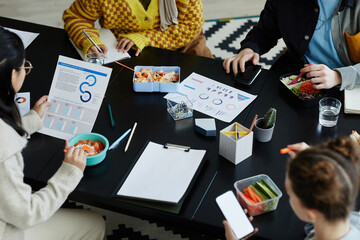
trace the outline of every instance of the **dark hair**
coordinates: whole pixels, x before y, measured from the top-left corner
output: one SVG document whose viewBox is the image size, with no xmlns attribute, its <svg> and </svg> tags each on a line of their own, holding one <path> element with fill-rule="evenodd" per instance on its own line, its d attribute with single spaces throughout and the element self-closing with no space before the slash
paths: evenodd
<svg viewBox="0 0 360 240">
<path fill-rule="evenodd" d="M 13 88 L 11 78 L 13 69 L 19 71 L 25 59 L 25 52 L 23 43 L 19 36 L 1 27 L 0 28 L 0 86 L 0 118 L 5 122 L 11 126 L 18 133 L 22 136 L 26 134 L 26 132 L 21 126 L 21 118 L 17 107 L 14 101 L 15 92 Z"/>
<path fill-rule="evenodd" d="M 292 189 L 305 207 L 315 209 L 323 213 L 327 220 L 332 221 L 346 218 L 354 207 L 355 201 L 359 191 L 360 173 L 359 163 L 360 153 L 359 145 L 349 138 L 344 137 L 340 137 L 335 140 L 332 140 L 323 144 L 315 146 L 301 152 L 293 159 L 288 160 L 287 173 L 290 180 Z"/>
</svg>

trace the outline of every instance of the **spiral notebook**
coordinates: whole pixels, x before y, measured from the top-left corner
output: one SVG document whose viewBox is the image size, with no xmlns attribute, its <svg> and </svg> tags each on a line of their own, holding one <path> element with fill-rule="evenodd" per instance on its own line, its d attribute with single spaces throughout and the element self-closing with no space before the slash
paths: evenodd
<svg viewBox="0 0 360 240">
<path fill-rule="evenodd" d="M 165 145 L 149 142 L 117 193 L 117 196 L 127 198 L 173 204 L 180 204 L 183 200 L 190 187 L 194 181 L 202 165 L 206 150 L 198 150 L 175 145 Z"/>
</svg>

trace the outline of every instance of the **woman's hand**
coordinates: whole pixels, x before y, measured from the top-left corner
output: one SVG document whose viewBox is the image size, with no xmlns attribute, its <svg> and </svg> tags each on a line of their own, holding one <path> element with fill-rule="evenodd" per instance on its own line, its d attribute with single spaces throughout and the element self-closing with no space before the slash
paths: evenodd
<svg viewBox="0 0 360 240">
<path fill-rule="evenodd" d="M 341 84 L 342 81 L 340 73 L 334 70 L 331 70 L 330 68 L 323 64 L 314 64 L 310 66 L 306 64 L 305 63 L 304 68 L 300 69 L 300 72 L 302 72 L 306 73 L 306 78 L 311 78 L 309 82 L 314 83 L 314 88 L 317 89 L 329 89 L 337 85 Z"/>
<path fill-rule="evenodd" d="M 233 232 L 231 227 L 229 223 L 225 220 L 223 222 L 225 229 L 225 234 L 226 240 L 238 240 L 238 239 Z M 245 237 L 240 240 L 245 240 L 249 238 L 258 232 L 258 228 L 255 228 L 253 232 Z M 253 218 L 251 215 L 249 218 L 250 222 L 251 220 L 252 222 Z M 245 214 L 247 214 L 247 209 L 244 209 Z"/>
<path fill-rule="evenodd" d="M 259 61 L 259 54 L 255 53 L 252 49 L 248 48 L 245 48 L 236 55 L 232 57 L 225 59 L 223 63 L 223 66 L 226 71 L 227 74 L 231 73 L 230 72 L 231 67 L 232 69 L 235 77 L 236 74 L 237 76 L 238 71 L 238 67 L 240 67 L 241 72 L 245 72 L 245 63 L 251 60 L 254 65 L 256 65 Z"/>
<path fill-rule="evenodd" d="M 106 56 L 108 49 L 105 45 L 99 45 L 99 47 L 102 51 L 104 55 L 105 56 Z M 93 52 L 95 53 L 99 53 L 98 49 L 94 46 L 91 46 L 88 50 L 87 54 L 88 53 Z"/>
<path fill-rule="evenodd" d="M 68 163 L 77 167 L 81 170 L 84 171 L 84 170 L 86 166 L 86 158 L 84 150 L 74 147 L 75 146 L 70 147 L 70 145 L 68 141 L 66 141 L 65 145 L 65 149 L 67 150 L 65 154 L 64 162 Z"/>
<path fill-rule="evenodd" d="M 291 158 L 295 158 L 295 157 L 297 153 L 306 149 L 309 148 L 309 145 L 304 142 L 300 142 L 302 143 L 290 144 L 292 145 L 287 145 L 288 148 L 292 150 L 291 151 L 287 153 L 289 154 Z"/>
<path fill-rule="evenodd" d="M 124 53 L 128 52 L 130 49 L 131 48 L 134 46 L 136 47 L 136 44 L 135 46 L 134 42 L 127 38 L 121 38 L 117 40 L 118 42 L 117 46 L 116 47 L 120 53 L 122 51 Z M 140 49 L 137 48 L 135 55 L 136 56 L 138 56 L 140 52 Z"/>
<path fill-rule="evenodd" d="M 39 116 L 41 119 L 44 115 L 45 111 L 47 107 L 52 105 L 52 103 L 48 102 L 48 96 L 46 95 L 44 96 L 42 96 L 35 104 L 33 108 L 33 109 Z"/>
</svg>

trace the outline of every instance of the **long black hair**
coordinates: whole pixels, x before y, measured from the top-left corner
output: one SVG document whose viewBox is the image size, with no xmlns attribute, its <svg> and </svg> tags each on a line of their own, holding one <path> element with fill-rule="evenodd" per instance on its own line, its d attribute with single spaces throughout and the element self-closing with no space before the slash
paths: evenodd
<svg viewBox="0 0 360 240">
<path fill-rule="evenodd" d="M 14 97 L 15 93 L 12 83 L 12 70 L 20 71 L 20 67 L 23 65 L 25 58 L 25 52 L 23 43 L 19 36 L 1 27 L 0 28 L 0 94 L 0 118 L 5 122 L 11 126 L 18 134 L 22 136 L 28 133 L 24 130 L 21 125 L 21 118 L 17 107 L 14 101 Z"/>
</svg>

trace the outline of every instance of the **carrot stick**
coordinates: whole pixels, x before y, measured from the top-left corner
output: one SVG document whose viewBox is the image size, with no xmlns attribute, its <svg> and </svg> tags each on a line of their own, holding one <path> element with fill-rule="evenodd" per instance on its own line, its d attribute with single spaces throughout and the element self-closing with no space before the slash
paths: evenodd
<svg viewBox="0 0 360 240">
<path fill-rule="evenodd" d="M 280 153 L 283 154 L 285 154 L 293 150 L 289 148 L 282 148 L 281 150 L 280 148 Z"/>
</svg>

